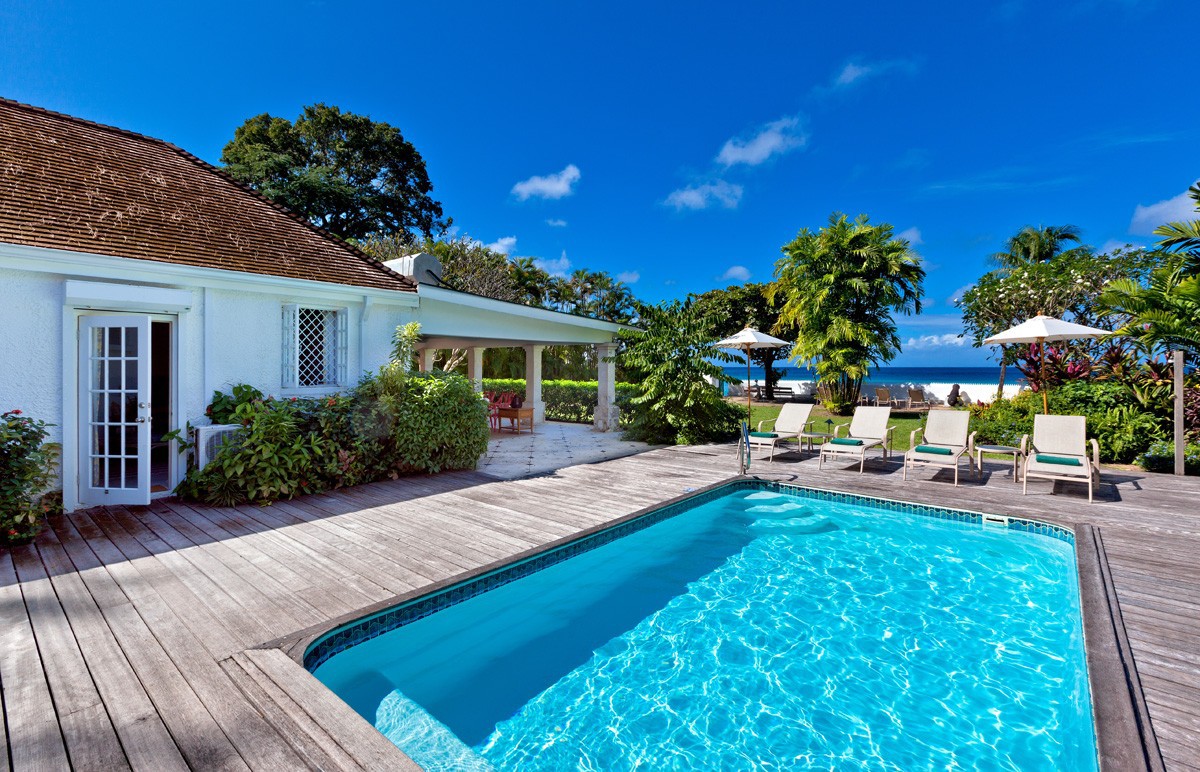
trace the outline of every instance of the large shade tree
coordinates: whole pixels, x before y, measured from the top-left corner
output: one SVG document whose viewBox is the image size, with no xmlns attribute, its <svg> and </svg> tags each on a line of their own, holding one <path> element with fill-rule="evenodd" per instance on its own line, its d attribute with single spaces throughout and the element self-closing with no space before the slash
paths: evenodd
<svg viewBox="0 0 1200 772">
<path fill-rule="evenodd" d="M 1104 254 L 1095 254 L 1090 248 L 1080 247 L 1060 252 L 1047 260 L 1017 263 L 988 272 L 956 301 L 962 315 L 965 334 L 976 347 L 982 347 L 985 339 L 1040 314 L 1064 318 L 1086 326 L 1108 326 L 1120 320 L 1106 319 L 1111 311 L 1100 302 L 1101 289 L 1109 282 L 1120 277 L 1144 277 L 1161 262 L 1162 253 L 1132 248 L 1120 248 Z M 996 346 L 995 355 L 1001 366 L 997 393 L 1002 393 L 1008 365 L 1019 364 L 1030 355 L 1029 348 L 1020 346 Z M 1102 343 L 1084 341 L 1064 346 L 1101 357 L 1101 349 L 1124 346 L 1121 341 Z M 1071 357 L 1070 351 L 1058 351 L 1064 365 Z"/>
<path fill-rule="evenodd" d="M 748 326 L 766 332 L 783 333 L 783 327 L 780 323 L 780 304 L 768 298 L 768 286 L 761 283 L 748 283 L 708 291 L 698 296 L 695 301 L 701 313 L 712 322 L 714 339 L 721 339 L 731 336 Z M 789 346 L 781 348 L 762 348 L 749 350 L 751 361 L 763 367 L 765 374 L 765 397 L 769 400 L 774 399 L 774 388 L 781 372 L 772 368 L 776 362 L 787 359 L 791 350 Z"/>
<path fill-rule="evenodd" d="M 871 224 L 865 214 L 851 221 L 845 214 L 834 212 L 825 227 L 815 232 L 806 228 L 781 249 L 785 256 L 776 263 L 775 281 L 769 288 L 768 299 L 780 303 L 779 329 L 795 332 L 792 360 L 815 367 L 823 399 L 831 410 L 845 411 L 858 401 L 861 384 L 872 366 L 890 362 L 902 349 L 893 315 L 919 313 L 925 272 L 907 240 L 895 236 L 891 224 Z"/>
<path fill-rule="evenodd" d="M 442 204 L 432 198 L 432 187 L 423 158 L 413 145 L 404 138 L 399 128 L 320 103 L 305 107 L 295 122 L 265 113 L 251 118 L 236 129 L 233 140 L 224 147 L 221 159 L 229 175 L 338 236 L 349 239 L 408 230 L 427 238 L 443 232 L 450 222 L 443 218 Z"/>
</svg>

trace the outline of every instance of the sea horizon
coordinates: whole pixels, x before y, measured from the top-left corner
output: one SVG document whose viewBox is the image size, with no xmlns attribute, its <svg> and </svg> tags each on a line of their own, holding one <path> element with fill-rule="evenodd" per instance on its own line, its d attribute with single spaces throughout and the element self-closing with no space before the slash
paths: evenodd
<svg viewBox="0 0 1200 772">
<path fill-rule="evenodd" d="M 977 367 L 951 366 L 943 367 L 895 367 L 889 366 L 872 368 L 864 383 L 894 384 L 908 383 L 995 384 L 999 381 L 1000 369 L 999 365 Z M 811 368 L 788 365 L 773 368 L 785 372 L 780 381 L 815 381 L 815 373 Z M 721 367 L 726 374 L 740 382 L 746 380 L 747 370 L 745 365 L 729 364 Z M 761 382 L 765 376 L 763 366 L 753 365 L 750 369 L 750 380 Z M 1023 379 L 1021 373 L 1010 366 L 1006 375 L 1006 383 L 1014 384 Z"/>
</svg>

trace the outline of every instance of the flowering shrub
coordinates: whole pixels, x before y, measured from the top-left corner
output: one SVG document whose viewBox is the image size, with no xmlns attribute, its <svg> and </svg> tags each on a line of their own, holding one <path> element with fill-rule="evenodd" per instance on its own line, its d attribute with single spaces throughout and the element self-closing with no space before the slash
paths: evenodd
<svg viewBox="0 0 1200 772">
<path fill-rule="evenodd" d="M 59 449 L 57 444 L 44 442 L 48 434 L 46 423 L 26 416 L 18 409 L 0 414 L 0 544 L 18 544 L 31 540 L 43 527 L 45 516 L 61 509 L 60 499 L 44 493 L 53 481 Z"/>
</svg>

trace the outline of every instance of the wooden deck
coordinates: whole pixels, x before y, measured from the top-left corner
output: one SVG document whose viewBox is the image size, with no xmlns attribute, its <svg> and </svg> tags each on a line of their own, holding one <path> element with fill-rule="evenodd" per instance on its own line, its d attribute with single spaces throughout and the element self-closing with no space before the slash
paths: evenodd
<svg viewBox="0 0 1200 772">
<path fill-rule="evenodd" d="M 0 772 L 34 769 L 400 769 L 411 763 L 280 650 L 258 647 L 268 642 L 562 538 L 731 476 L 736 464 L 729 448 L 673 448 L 560 471 L 555 475 L 504 482 L 476 473 L 457 473 L 376 484 L 266 507 L 211 508 L 163 501 L 147 508 L 107 507 L 57 519 L 34 545 L 0 553 L 0 733 L 9 751 L 0 757 Z M 898 462 L 870 461 L 862 476 L 839 464 L 818 473 L 814 461 L 790 455 L 771 464 L 755 463 L 753 473 L 815 486 L 1075 524 L 1094 523 L 1108 564 L 1162 762 L 1168 770 L 1200 768 L 1200 480 L 1108 472 L 1097 503 L 1089 505 L 1082 487 L 1037 483 L 1024 498 L 998 462 L 984 481 L 953 488 L 946 473 L 917 472 L 915 481 L 901 482 Z"/>
</svg>

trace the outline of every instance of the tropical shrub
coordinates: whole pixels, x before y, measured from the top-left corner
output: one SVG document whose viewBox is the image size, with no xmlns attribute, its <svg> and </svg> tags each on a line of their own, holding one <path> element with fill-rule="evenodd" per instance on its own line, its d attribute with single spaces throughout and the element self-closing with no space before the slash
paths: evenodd
<svg viewBox="0 0 1200 772">
<path fill-rule="evenodd" d="M 420 327 L 414 323 L 397 328 L 392 361 L 364 378 L 350 393 L 310 399 L 275 399 L 244 385 L 234 386 L 229 395 L 218 394 L 207 414 L 244 427 L 202 470 L 191 469 L 177 490 L 178 494 L 225 506 L 246 502 L 261 503 L 409 474 L 474 468 L 489 439 L 486 404 L 467 379 L 448 372 L 414 373 L 407 368 Z"/>
<path fill-rule="evenodd" d="M 1125 405 L 1110 409 L 1103 413 L 1095 413 L 1088 416 L 1088 432 L 1095 436 L 1099 445 L 1102 460 L 1128 464 L 1154 443 L 1166 439 L 1166 432 L 1160 419 L 1133 406 Z"/>
<path fill-rule="evenodd" d="M 594 381 L 546 380 L 541 385 L 547 420 L 587 424 L 593 422 L 595 409 L 598 403 L 598 383 Z M 483 389 L 498 394 L 505 392 L 519 394 L 523 399 L 527 399 L 524 379 L 492 379 L 484 378 Z M 636 394 L 636 387 L 632 384 L 619 382 L 615 385 L 617 406 L 627 405 L 630 398 Z M 628 419 L 623 410 L 621 420 L 623 425 Z"/>
<path fill-rule="evenodd" d="M 732 361 L 729 353 L 713 348 L 710 322 L 690 299 L 653 306 L 638 304 L 640 329 L 622 330 L 619 334 L 625 346 L 617 355 L 618 363 L 634 383 L 637 393 L 628 402 L 629 421 L 625 434 L 628 439 L 656 444 L 696 444 L 733 439 L 744 414 L 740 408 L 724 401 L 719 388 L 713 385 L 732 381 L 715 361 Z"/>
<path fill-rule="evenodd" d="M 1174 469 L 1174 454 L 1175 446 L 1173 442 L 1165 441 L 1154 442 L 1137 460 L 1137 464 L 1146 471 L 1155 472 L 1172 473 Z M 1200 475 L 1200 443 L 1193 443 L 1185 445 L 1185 475 Z"/>
<path fill-rule="evenodd" d="M 61 511 L 61 495 L 44 493 L 54 480 L 59 449 L 57 444 L 45 442 L 50 424 L 23 415 L 21 410 L 11 410 L 0 415 L 0 545 L 25 543 L 33 539 L 42 529 L 46 515 Z"/>
</svg>

